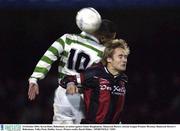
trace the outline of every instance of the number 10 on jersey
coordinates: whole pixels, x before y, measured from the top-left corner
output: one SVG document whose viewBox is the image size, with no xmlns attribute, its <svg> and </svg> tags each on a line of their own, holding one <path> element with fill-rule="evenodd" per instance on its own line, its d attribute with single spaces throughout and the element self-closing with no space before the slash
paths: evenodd
<svg viewBox="0 0 180 131">
<path fill-rule="evenodd" d="M 70 53 L 68 60 L 68 69 L 75 70 L 79 73 L 85 70 L 87 67 L 90 61 L 90 59 L 89 55 L 83 52 L 84 51 L 79 51 L 78 49 L 78 51 L 74 49 L 72 49 L 71 48 Z"/>
</svg>

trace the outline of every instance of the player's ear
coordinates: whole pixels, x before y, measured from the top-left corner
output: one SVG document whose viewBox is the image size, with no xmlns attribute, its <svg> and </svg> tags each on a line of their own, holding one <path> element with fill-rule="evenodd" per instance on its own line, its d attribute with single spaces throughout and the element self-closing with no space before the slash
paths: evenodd
<svg viewBox="0 0 180 131">
<path fill-rule="evenodd" d="M 112 62 L 112 58 L 110 57 L 107 58 L 107 63 L 111 63 Z"/>
<path fill-rule="evenodd" d="M 100 36 L 100 40 L 103 44 L 104 43 L 106 39 L 105 36 Z"/>
</svg>

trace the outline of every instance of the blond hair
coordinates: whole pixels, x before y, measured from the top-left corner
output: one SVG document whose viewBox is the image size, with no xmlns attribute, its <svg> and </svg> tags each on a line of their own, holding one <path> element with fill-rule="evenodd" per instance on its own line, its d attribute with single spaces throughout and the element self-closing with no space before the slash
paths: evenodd
<svg viewBox="0 0 180 131">
<path fill-rule="evenodd" d="M 106 44 L 105 42 L 105 47 L 106 47 L 104 51 L 103 56 L 101 62 L 102 60 L 103 65 L 107 65 L 107 58 L 112 57 L 114 53 L 114 50 L 117 48 L 122 48 L 127 54 L 128 56 L 130 54 L 130 50 L 128 46 L 128 45 L 125 40 L 121 39 L 114 39 L 110 41 L 109 40 Z"/>
</svg>

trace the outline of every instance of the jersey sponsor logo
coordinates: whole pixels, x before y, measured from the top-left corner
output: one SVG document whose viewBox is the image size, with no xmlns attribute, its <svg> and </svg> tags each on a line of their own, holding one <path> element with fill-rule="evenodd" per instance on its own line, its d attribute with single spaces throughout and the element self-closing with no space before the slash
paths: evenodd
<svg viewBox="0 0 180 131">
<path fill-rule="evenodd" d="M 105 91 L 106 90 L 107 91 L 111 91 L 112 94 L 117 95 L 124 95 L 126 92 L 125 86 L 125 82 L 121 81 L 120 80 L 119 85 L 115 85 L 112 87 L 110 86 L 110 82 L 108 80 L 101 78 L 99 80 L 100 86 L 100 90 Z"/>
<path fill-rule="evenodd" d="M 111 91 L 112 89 L 110 86 L 106 85 L 100 85 L 100 90 L 107 90 Z"/>
<path fill-rule="evenodd" d="M 125 88 L 125 86 L 120 86 L 122 87 L 118 86 L 113 86 L 113 89 L 112 94 L 119 95 L 124 95 L 126 91 Z"/>
<path fill-rule="evenodd" d="M 111 91 L 112 90 L 110 86 L 107 86 L 111 83 L 109 81 L 103 78 L 100 78 L 99 81 L 100 86 L 100 90 L 107 90 Z"/>
<path fill-rule="evenodd" d="M 112 94 L 120 95 L 124 95 L 126 92 L 125 86 L 125 82 L 124 81 L 120 81 L 118 86 L 114 86 L 113 89 Z"/>
</svg>

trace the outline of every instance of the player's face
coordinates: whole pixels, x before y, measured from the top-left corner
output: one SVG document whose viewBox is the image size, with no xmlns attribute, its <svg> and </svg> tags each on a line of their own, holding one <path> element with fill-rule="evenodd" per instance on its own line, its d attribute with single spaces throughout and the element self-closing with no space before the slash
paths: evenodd
<svg viewBox="0 0 180 131">
<path fill-rule="evenodd" d="M 114 70 L 118 72 L 125 71 L 126 70 L 127 60 L 128 55 L 126 51 L 121 48 L 116 48 L 114 51 L 114 53 L 112 57 L 113 58 L 108 58 L 109 63 L 113 69 Z"/>
</svg>

